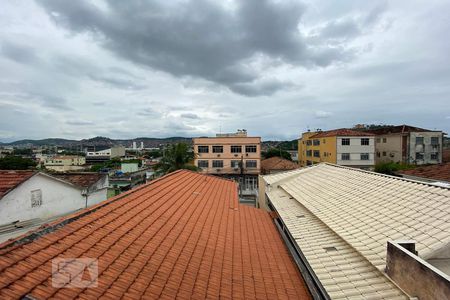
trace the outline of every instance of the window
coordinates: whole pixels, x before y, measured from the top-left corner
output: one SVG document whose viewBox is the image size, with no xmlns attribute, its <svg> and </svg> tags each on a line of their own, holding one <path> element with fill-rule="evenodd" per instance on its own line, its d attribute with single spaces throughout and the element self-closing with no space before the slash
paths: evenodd
<svg viewBox="0 0 450 300">
<path fill-rule="evenodd" d="M 240 146 L 232 145 L 231 148 L 231 153 L 241 153 L 242 151 L 242 146 Z"/>
<path fill-rule="evenodd" d="M 39 188 L 38 190 L 35 190 L 31 191 L 31 208 L 38 207 L 40 207 L 42 204 L 42 192 Z"/>
<path fill-rule="evenodd" d="M 322 142 L 324 145 L 326 143 L 326 139 L 323 139 Z"/>
<path fill-rule="evenodd" d="M 341 143 L 341 145 L 350 145 L 350 139 L 348 138 L 342 138 Z"/>
<path fill-rule="evenodd" d="M 381 139 L 380 138 L 376 138 L 376 143 L 380 143 Z"/>
<path fill-rule="evenodd" d="M 325 157 L 327 157 L 327 152 L 324 152 L 323 155 Z"/>
<path fill-rule="evenodd" d="M 313 139 L 313 145 L 316 146 L 320 145 L 320 140 L 319 139 L 315 139 L 314 141 Z"/>
<path fill-rule="evenodd" d="M 246 163 L 246 168 L 256 168 L 257 166 L 257 161 L 255 160 L 247 160 Z"/>
<path fill-rule="evenodd" d="M 212 152 L 215 153 L 223 153 L 223 146 L 212 146 Z"/>
<path fill-rule="evenodd" d="M 238 168 L 240 167 L 241 161 L 239 160 L 231 160 L 231 168 Z"/>
<path fill-rule="evenodd" d="M 379 152 L 376 153 L 376 154 L 378 158 L 381 157 L 381 153 Z"/>
<path fill-rule="evenodd" d="M 386 156 L 387 155 L 385 151 L 383 151 L 382 154 L 384 156 Z"/>
<path fill-rule="evenodd" d="M 308 146 L 312 145 L 312 141 L 311 140 L 307 140 L 306 143 L 307 147 Z"/>
<path fill-rule="evenodd" d="M 246 153 L 256 153 L 257 151 L 257 146 L 255 145 L 248 145 L 250 146 L 245 146 L 245 149 Z"/>
<path fill-rule="evenodd" d="M 198 160 L 198 167 L 201 168 L 207 168 L 209 167 L 209 163 L 208 160 Z"/>
<path fill-rule="evenodd" d="M 313 152 L 313 156 L 316 157 L 320 157 L 320 151 L 318 150 L 314 150 Z"/>
<path fill-rule="evenodd" d="M 422 137 L 416 137 L 416 145 L 419 144 L 424 144 L 424 138 Z"/>
<path fill-rule="evenodd" d="M 223 160 L 213 160 L 212 163 L 213 168 L 223 168 Z"/>
<path fill-rule="evenodd" d="M 198 146 L 198 153 L 208 153 L 209 151 L 209 146 Z"/>
<path fill-rule="evenodd" d="M 344 160 L 350 160 L 350 153 L 342 153 L 341 155 L 341 159 Z"/>
<path fill-rule="evenodd" d="M 311 157 L 312 155 L 312 150 L 307 150 L 306 152 L 306 156 Z"/>
<path fill-rule="evenodd" d="M 424 154 L 419 152 L 416 152 L 416 160 L 423 160 L 424 156 Z"/>
<path fill-rule="evenodd" d="M 431 153 L 430 159 L 433 160 L 438 160 L 438 153 Z"/>
<path fill-rule="evenodd" d="M 383 138 L 383 143 L 386 143 L 387 142 L 387 138 Z"/>
<path fill-rule="evenodd" d="M 439 145 L 439 137 L 431 137 L 431 144 L 434 145 Z"/>
<path fill-rule="evenodd" d="M 369 138 L 361 138 L 361 145 L 369 145 Z"/>
<path fill-rule="evenodd" d="M 361 153 L 360 155 L 360 159 L 363 160 L 369 160 L 369 153 Z"/>
</svg>

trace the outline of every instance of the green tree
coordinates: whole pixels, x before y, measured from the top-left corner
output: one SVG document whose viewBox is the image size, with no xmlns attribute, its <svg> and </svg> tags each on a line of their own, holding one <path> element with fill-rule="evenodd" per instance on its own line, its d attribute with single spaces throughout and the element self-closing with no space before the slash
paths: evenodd
<svg viewBox="0 0 450 300">
<path fill-rule="evenodd" d="M 164 154 L 160 161 L 155 167 L 157 173 L 161 175 L 169 173 L 181 169 L 197 170 L 197 168 L 191 163 L 194 158 L 194 154 L 189 150 L 189 146 L 185 143 L 178 143 L 169 146 L 164 152 Z"/>
<path fill-rule="evenodd" d="M 271 148 L 267 151 L 262 153 L 262 155 L 265 159 L 273 157 L 281 157 L 290 160 L 292 160 L 292 158 L 289 152 L 276 148 Z"/>
<path fill-rule="evenodd" d="M 416 166 L 412 165 L 409 165 L 404 163 L 400 163 L 389 162 L 385 163 L 380 163 L 375 166 L 375 172 L 381 173 L 389 175 L 396 175 L 396 172 L 401 170 L 405 170 L 412 169 Z"/>
<path fill-rule="evenodd" d="M 0 169 L 5 170 L 23 170 L 35 168 L 36 164 L 33 160 L 27 158 L 23 158 L 19 156 L 7 156 L 5 157 L 0 159 Z"/>
</svg>

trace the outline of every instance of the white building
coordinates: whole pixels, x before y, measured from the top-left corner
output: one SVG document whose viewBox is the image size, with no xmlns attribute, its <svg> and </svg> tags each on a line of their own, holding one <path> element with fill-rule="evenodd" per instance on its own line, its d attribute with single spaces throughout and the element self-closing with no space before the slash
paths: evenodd
<svg viewBox="0 0 450 300">
<path fill-rule="evenodd" d="M 81 156 L 78 156 L 68 155 L 66 156 L 57 156 L 50 158 L 46 159 L 44 164 L 47 169 L 59 172 L 64 172 L 69 171 L 80 170 L 84 169 L 83 165 L 85 165 L 86 161 L 85 157 Z"/>
<path fill-rule="evenodd" d="M 24 221 L 34 219 L 48 219 L 56 216 L 61 215 L 99 203 L 107 198 L 107 189 L 109 184 L 107 175 L 92 173 L 71 173 L 51 175 L 42 172 L 26 171 L 16 171 L 2 170 L 0 173 L 0 225 L 7 224 L 18 221 Z"/>
<path fill-rule="evenodd" d="M 86 154 L 86 160 L 89 161 L 94 161 L 109 160 L 113 158 L 125 156 L 125 147 L 121 146 L 114 146 L 112 147 L 107 149 L 96 151 L 88 151 Z"/>
</svg>

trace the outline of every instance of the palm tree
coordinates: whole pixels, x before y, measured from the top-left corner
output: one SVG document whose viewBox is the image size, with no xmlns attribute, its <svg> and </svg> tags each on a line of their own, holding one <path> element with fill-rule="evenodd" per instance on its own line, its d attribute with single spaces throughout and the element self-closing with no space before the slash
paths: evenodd
<svg viewBox="0 0 450 300">
<path fill-rule="evenodd" d="M 190 164 L 194 157 L 193 153 L 189 151 L 189 146 L 185 143 L 176 143 L 178 144 L 173 144 L 166 149 L 163 156 L 158 164 L 155 168 L 158 175 L 162 175 L 181 169 L 198 170 L 194 165 Z"/>
</svg>

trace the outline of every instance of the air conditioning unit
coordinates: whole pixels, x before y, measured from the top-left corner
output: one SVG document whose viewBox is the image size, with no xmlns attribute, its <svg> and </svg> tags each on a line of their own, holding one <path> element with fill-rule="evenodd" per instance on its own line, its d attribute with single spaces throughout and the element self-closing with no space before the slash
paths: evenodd
<svg viewBox="0 0 450 300">
<path fill-rule="evenodd" d="M 249 156 L 248 152 L 247 154 L 246 152 L 246 156 Z"/>
<path fill-rule="evenodd" d="M 237 171 L 239 170 L 239 167 L 234 167 L 234 170 Z"/>
<path fill-rule="evenodd" d="M 238 155 L 239 154 L 234 154 L 234 157 L 237 157 Z"/>
<path fill-rule="evenodd" d="M 219 172 L 222 170 L 219 168 L 217 168 L 216 171 Z"/>
<path fill-rule="evenodd" d="M 217 153 L 217 157 L 220 157 L 222 155 L 218 154 Z"/>
</svg>

